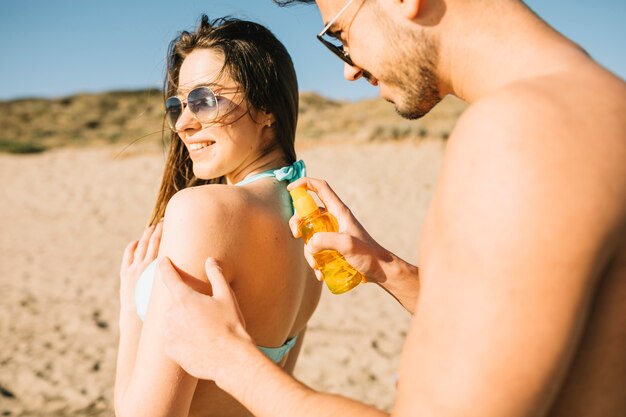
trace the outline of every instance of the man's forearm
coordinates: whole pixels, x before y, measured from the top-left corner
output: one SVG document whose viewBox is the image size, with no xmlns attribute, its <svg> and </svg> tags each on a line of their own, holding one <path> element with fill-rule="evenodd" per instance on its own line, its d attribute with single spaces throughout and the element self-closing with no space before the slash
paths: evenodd
<svg viewBox="0 0 626 417">
<path fill-rule="evenodd" d="M 385 280 L 377 283 L 397 300 L 406 310 L 413 314 L 415 309 L 420 289 L 419 268 L 403 260 L 389 251 L 389 256 L 379 263 L 385 277 Z"/>
<path fill-rule="evenodd" d="M 318 393 L 295 379 L 269 360 L 255 346 L 246 346 L 240 355 L 245 359 L 235 363 L 222 376 L 220 381 L 216 381 L 219 387 L 227 392 L 239 401 L 256 416 L 261 417 L 380 417 L 389 415 L 374 408 L 350 399 L 336 395 Z"/>
</svg>

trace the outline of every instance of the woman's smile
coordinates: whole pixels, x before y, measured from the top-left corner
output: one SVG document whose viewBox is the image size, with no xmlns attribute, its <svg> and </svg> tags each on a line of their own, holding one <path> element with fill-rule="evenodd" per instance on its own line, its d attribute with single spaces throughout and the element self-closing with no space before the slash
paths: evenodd
<svg viewBox="0 0 626 417">
<path fill-rule="evenodd" d="M 211 145 L 216 142 L 210 142 L 206 141 L 208 142 L 199 142 L 190 144 L 189 147 L 190 150 L 197 150 Z"/>
<path fill-rule="evenodd" d="M 187 144 L 188 152 L 189 150 L 190 157 L 195 158 L 193 157 L 199 156 L 200 153 L 202 153 L 212 145 L 216 142 L 212 140 L 207 140 L 205 141 L 197 141 L 190 143 Z"/>
</svg>

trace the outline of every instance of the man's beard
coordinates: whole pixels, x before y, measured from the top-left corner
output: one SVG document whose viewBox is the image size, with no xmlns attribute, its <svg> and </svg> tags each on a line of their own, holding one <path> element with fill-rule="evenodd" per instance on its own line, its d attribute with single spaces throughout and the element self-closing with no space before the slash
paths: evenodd
<svg viewBox="0 0 626 417">
<path fill-rule="evenodd" d="M 395 109 L 398 114 L 404 118 L 409 119 L 419 119 L 425 115 L 441 101 L 441 97 L 437 88 L 437 82 L 433 73 L 426 67 L 420 67 L 418 73 L 418 77 L 413 77 L 405 83 L 406 87 L 403 95 L 399 101 L 395 103 Z"/>
<path fill-rule="evenodd" d="M 396 112 L 405 119 L 417 119 L 422 117 L 440 102 L 442 98 L 438 89 L 438 80 L 436 74 L 436 69 L 438 61 L 438 49 L 435 40 L 425 34 L 419 37 L 414 33 L 408 34 L 395 29 L 389 37 L 395 37 L 395 42 L 390 43 L 400 46 L 395 50 L 396 55 L 395 59 L 387 59 L 389 71 L 385 78 L 384 82 L 397 88 L 400 94 L 399 98 L 394 101 Z"/>
</svg>

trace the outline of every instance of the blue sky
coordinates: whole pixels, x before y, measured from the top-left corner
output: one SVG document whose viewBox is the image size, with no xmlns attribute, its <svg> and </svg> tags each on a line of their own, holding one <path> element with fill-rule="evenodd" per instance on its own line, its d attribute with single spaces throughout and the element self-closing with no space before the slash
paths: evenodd
<svg viewBox="0 0 626 417">
<path fill-rule="evenodd" d="M 82 92 L 97 92 L 115 89 L 134 89 L 160 86 L 164 67 L 163 59 L 168 43 L 180 29 L 193 29 L 201 12 L 217 17 L 228 14 L 257 21 L 269 27 L 287 47 L 293 57 L 302 91 L 315 91 L 327 97 L 351 100 L 377 96 L 377 90 L 360 81 L 356 83 L 345 82 L 342 77 L 342 64 L 314 39 L 322 24 L 317 8 L 312 6 L 275 7 L 270 0 L 90 0 L 0 0 L 0 100 L 22 97 L 57 97 Z M 626 0 L 600 0 L 593 2 L 578 0 L 528 0 L 529 6 L 560 31 L 587 49 L 594 58 L 625 80 L 626 73 Z"/>
</svg>

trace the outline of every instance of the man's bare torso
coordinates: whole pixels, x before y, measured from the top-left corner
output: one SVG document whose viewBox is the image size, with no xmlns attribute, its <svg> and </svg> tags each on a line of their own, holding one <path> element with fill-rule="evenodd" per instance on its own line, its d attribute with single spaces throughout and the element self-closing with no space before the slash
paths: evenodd
<svg viewBox="0 0 626 417">
<path fill-rule="evenodd" d="M 573 346 L 573 357 L 564 375 L 564 379 L 548 415 L 568 417 L 587 416 L 626 416 L 626 228 L 616 228 L 613 239 L 606 239 L 607 258 L 598 274 L 597 280 L 590 285 L 588 295 L 588 306 L 580 307 L 588 310 L 581 324 L 580 335 L 577 345 Z M 614 159 L 607 159 L 606 163 L 614 163 L 615 178 L 606 178 L 606 183 L 596 185 L 614 190 L 624 190 L 626 179 L 626 103 L 624 82 L 613 80 L 598 71 L 600 80 L 595 88 L 592 80 L 596 74 L 589 74 L 589 85 L 579 88 L 585 92 L 580 95 L 581 103 L 575 103 L 576 93 L 572 93 L 570 99 L 574 105 L 584 106 L 588 112 L 588 117 L 581 120 L 582 131 L 595 131 L 596 135 L 585 135 L 581 138 L 588 146 L 590 154 L 594 154 L 594 148 L 605 148 L 606 152 L 615 153 L 618 157 Z M 618 191 L 615 195 L 618 200 L 605 204 L 598 202 L 598 217 L 610 216 L 601 209 L 605 207 L 621 207 L 621 225 L 626 225 L 626 195 Z M 597 102 L 592 98 L 585 99 L 585 94 L 598 95 Z M 587 74 L 583 71 L 582 82 Z M 577 82 L 573 76 L 571 83 Z"/>
<path fill-rule="evenodd" d="M 626 260 L 626 244 L 621 248 L 602 274 L 596 288 L 590 296 L 590 304 L 586 322 L 582 323 L 581 336 L 557 397 L 548 416 L 568 417 L 621 416 L 626 415 Z"/>
<path fill-rule="evenodd" d="M 521 404 L 530 404 L 526 415 L 583 416 L 626 416 L 626 187 L 626 85 L 590 61 L 583 60 L 562 72 L 516 83 L 472 105 L 451 137 L 437 190 L 425 224 L 420 250 L 423 290 L 403 359 L 405 388 L 422 390 L 431 404 L 423 412 L 441 412 L 444 403 L 451 410 L 470 402 L 465 391 L 456 398 L 448 385 L 465 377 L 491 379 L 477 384 L 474 395 L 484 395 L 489 388 L 494 402 L 476 406 L 477 415 L 498 415 L 517 408 L 501 399 L 517 397 Z M 493 244 L 492 235 L 514 244 L 524 262 L 507 271 L 518 252 L 473 252 L 474 246 Z M 449 233 L 455 221 L 471 223 L 474 218 L 464 217 L 466 209 L 480 216 L 482 206 L 488 218 L 478 221 L 483 229 L 460 226 L 462 232 Z M 442 369 L 450 373 L 447 390 L 428 386 L 429 371 L 441 375 Z M 498 172 L 481 168 L 503 159 L 515 174 L 498 182 Z M 494 327 L 478 312 L 475 320 L 473 310 L 492 310 L 502 317 Z M 514 225 L 508 228 L 517 210 L 534 220 L 527 227 Z M 428 345 L 431 332 L 451 328 L 450 335 Z M 508 205 L 519 194 L 532 197 L 527 208 L 524 199 Z M 488 209 L 495 200 L 508 214 Z M 562 214 L 572 226 L 560 224 L 550 230 Z M 467 346 L 456 349 L 443 346 L 467 341 Z M 506 326 L 502 338 L 489 334 Z M 421 376 L 406 376 L 412 369 L 421 371 Z M 476 200 L 466 194 L 485 192 Z M 498 346 L 502 339 L 516 346 Z M 533 196 L 533 184 L 541 193 Z M 447 400 L 436 397 L 445 391 Z M 478 281 L 492 273 L 486 283 Z M 489 185 L 473 187 L 481 181 Z M 499 230 L 488 230 L 493 223 Z"/>
</svg>

